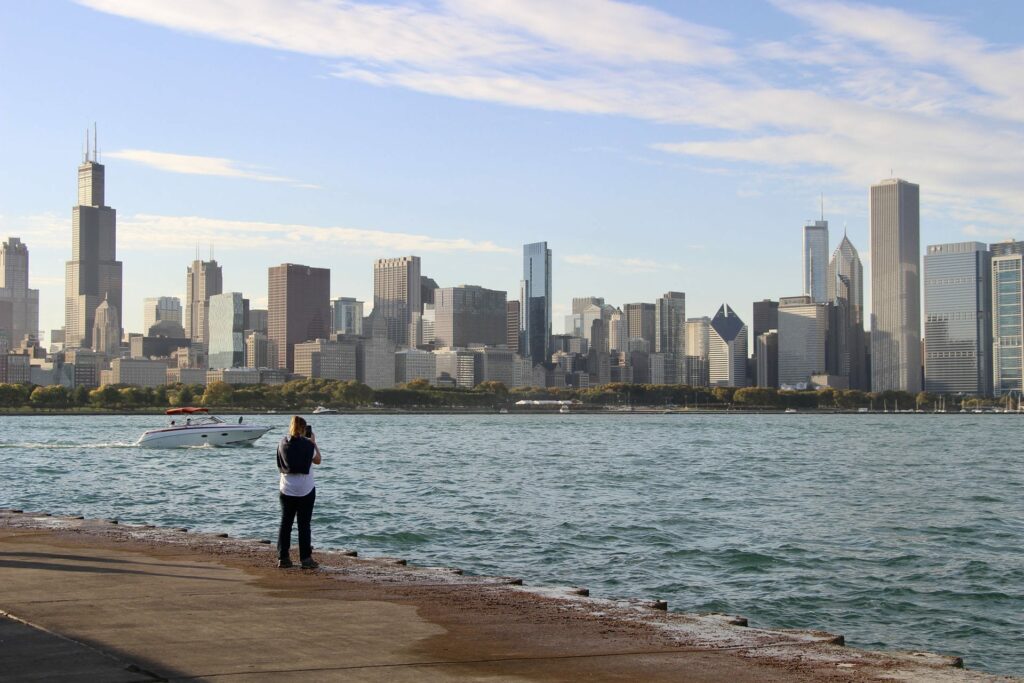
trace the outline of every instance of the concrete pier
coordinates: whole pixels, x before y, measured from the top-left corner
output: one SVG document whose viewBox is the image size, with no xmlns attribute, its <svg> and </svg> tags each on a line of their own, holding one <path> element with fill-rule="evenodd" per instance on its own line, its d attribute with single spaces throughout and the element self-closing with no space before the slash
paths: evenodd
<svg viewBox="0 0 1024 683">
<path fill-rule="evenodd" d="M 886 679 L 918 681 L 986 681 L 1009 680 L 957 668 L 958 659 L 927 654 L 867 652 L 841 646 L 841 636 L 818 632 L 753 629 L 737 615 L 687 615 L 664 611 L 651 604 L 590 598 L 578 587 L 559 589 L 515 585 L 514 577 L 473 577 L 443 567 L 429 568 L 397 564 L 394 558 L 367 558 L 319 551 L 320 571 L 277 570 L 273 548 L 258 541 L 95 520 L 0 511 L 0 678 L 6 681 L 63 680 L 147 681 L 162 680 L 445 681 L 449 680 L 538 681 L 612 680 L 625 681 L 856 681 Z"/>
</svg>

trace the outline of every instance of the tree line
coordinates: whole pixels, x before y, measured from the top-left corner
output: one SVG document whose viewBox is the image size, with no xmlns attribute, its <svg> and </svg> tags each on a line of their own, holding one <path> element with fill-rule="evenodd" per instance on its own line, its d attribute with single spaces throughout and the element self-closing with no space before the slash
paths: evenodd
<svg viewBox="0 0 1024 683">
<path fill-rule="evenodd" d="M 772 410 L 795 409 L 837 410 L 874 409 L 934 409 L 941 397 L 924 391 L 917 394 L 896 391 L 868 392 L 827 388 L 818 390 L 792 391 L 763 387 L 738 388 L 614 383 L 588 388 L 509 388 L 500 382 L 484 382 L 472 389 L 433 387 L 425 380 L 417 380 L 392 388 L 375 390 L 360 382 L 319 379 L 298 379 L 278 385 L 231 385 L 221 382 L 199 385 L 176 384 L 152 388 L 110 385 L 90 390 L 84 387 L 70 389 L 57 385 L 0 384 L 0 409 L 58 411 L 167 409 L 171 407 L 198 406 L 234 410 L 304 410 L 322 406 L 338 409 L 377 407 L 397 409 L 497 409 L 511 406 L 518 400 L 569 400 L 596 407 L 665 407 L 721 409 L 729 407 Z M 978 398 L 964 399 L 965 409 L 991 403 Z M 944 403 L 948 409 L 959 409 L 960 405 L 950 398 Z"/>
</svg>

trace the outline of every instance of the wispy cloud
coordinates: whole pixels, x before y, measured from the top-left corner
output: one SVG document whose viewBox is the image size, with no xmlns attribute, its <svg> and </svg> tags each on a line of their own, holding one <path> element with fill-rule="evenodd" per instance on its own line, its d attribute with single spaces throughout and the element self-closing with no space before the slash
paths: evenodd
<svg viewBox="0 0 1024 683">
<path fill-rule="evenodd" d="M 631 257 L 609 257 L 586 254 L 570 254 L 563 257 L 563 261 L 571 265 L 586 267 L 598 267 L 610 271 L 622 273 L 650 273 L 662 271 L 679 271 L 683 268 L 678 264 L 659 262 L 655 260 Z"/>
<path fill-rule="evenodd" d="M 142 164 L 158 170 L 174 173 L 247 179 L 265 182 L 286 183 L 296 187 L 315 189 L 320 189 L 317 185 L 300 182 L 290 178 L 268 174 L 256 167 L 226 158 L 194 155 L 190 155 L 135 149 L 128 149 L 105 153 L 105 156 Z"/>
<path fill-rule="evenodd" d="M 1024 197 L 1018 189 L 1024 166 L 1024 46 L 997 47 L 958 28 L 951 20 L 858 2 L 774 0 L 775 7 L 807 28 L 795 35 L 749 42 L 722 29 L 689 22 L 659 9 L 614 0 L 493 0 L 485 3 L 462 0 L 401 4 L 384 2 L 308 0 L 180 0 L 174 3 L 154 3 L 143 0 L 78 0 L 96 9 L 175 29 L 231 41 L 328 58 L 333 76 L 380 86 L 533 109 L 630 118 L 664 124 L 656 150 L 713 164 L 727 162 L 758 174 L 769 168 L 818 178 L 824 172 L 857 190 L 894 172 L 921 184 L 926 198 L 969 213 L 974 205 L 990 213 L 1024 213 Z M 220 170 L 260 176 L 265 173 L 220 159 Z"/>
</svg>

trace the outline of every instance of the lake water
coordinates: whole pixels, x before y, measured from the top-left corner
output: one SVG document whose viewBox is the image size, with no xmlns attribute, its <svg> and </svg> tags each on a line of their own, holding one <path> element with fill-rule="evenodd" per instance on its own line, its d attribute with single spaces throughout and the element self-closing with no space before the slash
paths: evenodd
<svg viewBox="0 0 1024 683">
<path fill-rule="evenodd" d="M 405 558 L 417 564 L 457 566 L 474 573 L 522 576 L 529 584 L 587 585 L 595 595 L 668 599 L 671 610 L 728 612 L 748 616 L 752 626 L 819 628 L 846 635 L 848 644 L 864 648 L 919 649 L 963 656 L 969 667 L 1003 673 L 1024 673 L 1024 465 L 1021 449 L 1024 418 L 1012 415 L 603 415 L 327 416 L 311 417 L 326 460 L 319 470 L 313 544 Z M 248 449 L 146 450 L 130 446 L 145 428 L 163 423 L 163 417 L 0 417 L 0 506 L 192 528 L 254 538 L 275 538 L 277 520 L 275 431 Z M 251 421 L 286 427 L 287 415 L 246 417 Z"/>
</svg>

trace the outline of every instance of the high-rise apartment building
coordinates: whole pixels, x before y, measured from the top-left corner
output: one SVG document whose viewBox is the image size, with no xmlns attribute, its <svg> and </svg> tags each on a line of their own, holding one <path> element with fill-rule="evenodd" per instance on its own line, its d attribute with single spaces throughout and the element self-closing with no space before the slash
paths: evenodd
<svg viewBox="0 0 1024 683">
<path fill-rule="evenodd" d="M 655 341 L 653 351 L 657 353 L 670 354 L 677 358 L 685 355 L 686 329 L 685 304 L 685 293 L 669 291 L 655 302 Z"/>
<path fill-rule="evenodd" d="M 804 294 L 812 297 L 813 302 L 823 303 L 827 301 L 829 244 L 828 222 L 823 220 L 806 223 L 803 229 L 803 286 Z"/>
<path fill-rule="evenodd" d="M 921 367 L 919 204 L 919 186 L 901 179 L 886 179 L 870 187 L 870 219 L 872 288 L 871 339 L 871 387 L 873 391 L 899 390 L 915 393 L 921 390 Z"/>
<path fill-rule="evenodd" d="M 488 289 L 473 285 L 435 289 L 434 304 L 435 314 L 434 341 L 437 347 L 467 347 L 472 344 L 497 346 L 505 343 L 507 335 L 507 292 Z"/>
<path fill-rule="evenodd" d="M 181 301 L 176 297 L 161 296 L 161 297 L 144 298 L 143 310 L 143 335 L 150 335 L 150 329 L 157 323 L 163 321 L 170 321 L 183 327 L 183 319 Z"/>
<path fill-rule="evenodd" d="M 986 245 L 978 241 L 928 246 L 924 258 L 925 338 L 925 390 L 930 392 L 987 395 L 992 394 L 992 325 L 991 256 Z"/>
<path fill-rule="evenodd" d="M 65 348 L 91 348 L 96 309 L 104 300 L 113 308 L 120 321 L 122 308 L 122 263 L 116 259 L 116 211 L 105 204 L 105 167 L 98 162 L 95 150 L 90 160 L 88 147 L 83 162 L 78 168 L 78 204 L 73 208 L 72 223 L 72 258 L 66 264 L 65 309 Z"/>
<path fill-rule="evenodd" d="M 531 360 L 534 365 L 547 362 L 550 354 L 550 339 L 552 332 L 552 254 L 545 241 L 523 245 L 523 279 L 521 283 L 521 308 L 522 342 L 520 346 L 520 353 Z"/>
<path fill-rule="evenodd" d="M 1024 391 L 1024 299 L 1024 242 L 1010 241 L 991 245 L 991 264 L 993 393 L 998 397 L 1014 391 Z"/>
<path fill-rule="evenodd" d="M 338 380 L 342 381 L 357 380 L 357 344 L 355 340 L 335 341 L 322 339 L 296 343 L 294 350 L 295 373 L 304 377 Z"/>
<path fill-rule="evenodd" d="M 747 326 L 727 304 L 723 304 L 712 318 L 708 332 L 708 367 L 709 381 L 712 386 L 742 387 L 746 385 L 747 365 Z"/>
<path fill-rule="evenodd" d="M 39 337 L 39 289 L 29 289 L 29 252 L 27 246 L 17 237 L 11 237 L 0 246 L 0 302 L 10 303 L 11 318 L 10 329 L 10 347 L 17 346 L 26 336 Z"/>
<path fill-rule="evenodd" d="M 829 310 L 828 304 L 816 302 L 808 295 L 790 297 L 783 297 L 779 299 L 777 346 L 779 387 L 805 388 L 811 383 L 811 375 L 827 373 L 827 345 Z"/>
<path fill-rule="evenodd" d="M 514 300 L 506 302 L 506 344 L 513 353 L 520 354 L 521 302 Z"/>
<path fill-rule="evenodd" d="M 655 305 L 648 303 L 628 303 L 623 306 L 626 321 L 628 338 L 640 338 L 646 340 L 649 344 L 649 349 L 653 350 L 656 343 L 656 324 Z"/>
<path fill-rule="evenodd" d="M 330 269 L 287 263 L 268 269 L 268 336 L 277 348 L 278 357 L 277 368 L 294 371 L 294 345 L 300 342 L 328 337 L 331 317 L 330 296 Z"/>
<path fill-rule="evenodd" d="M 186 333 L 193 342 L 208 343 L 209 302 L 210 297 L 223 293 L 223 278 L 222 269 L 215 260 L 205 261 L 197 259 L 187 268 L 185 328 Z"/>
<path fill-rule="evenodd" d="M 213 295 L 209 298 L 207 318 L 208 322 L 207 333 L 208 365 L 209 369 L 225 369 L 245 366 L 245 352 L 244 323 L 246 315 L 247 302 L 238 291 Z"/>
<path fill-rule="evenodd" d="M 246 367 L 253 368 L 267 368 L 272 369 L 276 368 L 278 359 L 275 345 L 267 336 L 265 332 L 257 331 L 251 331 L 246 338 L 246 348 L 245 355 Z"/>
<path fill-rule="evenodd" d="M 387 338 L 397 345 L 409 346 L 408 332 L 413 313 L 422 313 L 421 295 L 422 296 L 421 264 L 419 256 L 407 256 L 403 257 L 378 259 L 373 264 L 374 291 L 374 302 L 373 315 L 382 319 L 387 327 Z"/>
</svg>

